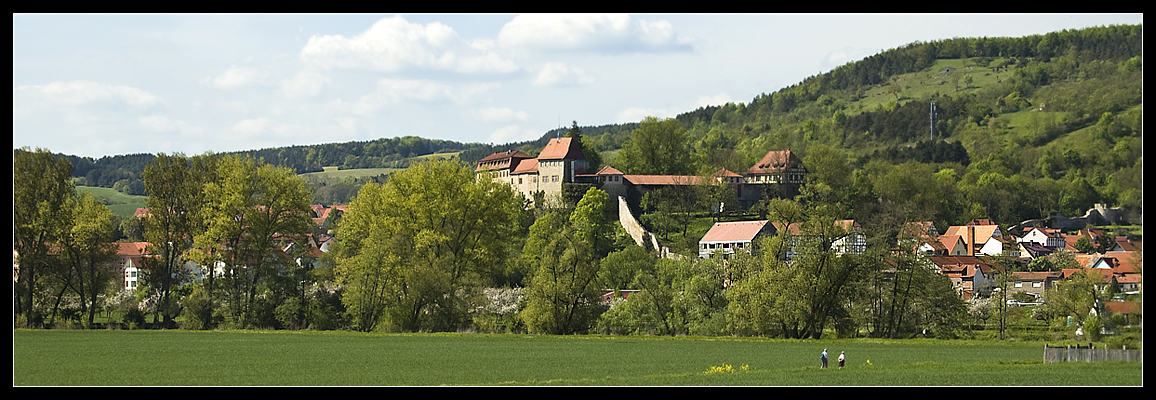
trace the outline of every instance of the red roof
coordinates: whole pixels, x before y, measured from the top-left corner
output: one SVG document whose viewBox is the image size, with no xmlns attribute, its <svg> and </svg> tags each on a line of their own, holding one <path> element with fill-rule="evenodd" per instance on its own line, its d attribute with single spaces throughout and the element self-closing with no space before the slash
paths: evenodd
<svg viewBox="0 0 1156 400">
<path fill-rule="evenodd" d="M 801 160 L 796 157 L 790 150 L 783 150 L 781 151 L 770 151 L 757 163 L 746 172 L 749 174 L 764 174 L 781 173 L 793 165 L 797 165 L 801 166 Z"/>
<path fill-rule="evenodd" d="M 605 166 L 600 170 L 595 174 L 597 175 L 623 175 L 623 173 L 610 166 Z"/>
<path fill-rule="evenodd" d="M 518 165 L 520 160 L 529 159 L 534 157 L 517 150 L 506 150 L 508 151 L 496 152 L 479 160 L 475 171 L 492 170 L 510 168 L 514 168 Z"/>
<path fill-rule="evenodd" d="M 835 221 L 835 224 L 849 231 L 853 228 L 861 226 L 855 220 L 842 220 L 840 221 Z M 788 233 L 791 235 L 801 235 L 801 224 L 797 223 L 793 223 L 788 228 Z M 784 229 L 784 224 L 781 222 L 772 222 L 773 226 L 778 230 Z"/>
<path fill-rule="evenodd" d="M 538 159 L 526 159 L 519 162 L 517 166 L 511 173 L 512 174 L 529 173 L 533 172 L 534 173 L 538 172 Z"/>
<path fill-rule="evenodd" d="M 635 185 L 660 185 L 664 186 L 675 185 L 697 185 L 700 181 L 700 177 L 696 176 L 662 175 L 623 175 L 624 179 Z"/>
<path fill-rule="evenodd" d="M 580 147 L 580 144 L 572 138 L 556 138 L 550 140 L 537 158 L 540 160 L 569 159 L 585 159 Z"/>
<path fill-rule="evenodd" d="M 725 169 L 721 169 L 713 174 L 712 173 L 712 177 L 741 177 L 743 176 L 736 173 L 735 173 L 724 168 Z"/>
<path fill-rule="evenodd" d="M 764 220 L 760 221 L 751 221 L 723 222 L 715 223 L 712 227 L 703 237 L 699 242 L 719 242 L 742 241 L 751 241 L 763 230 L 768 221 Z"/>
<path fill-rule="evenodd" d="M 1127 314 L 1135 312 L 1137 313 L 1141 312 L 1141 308 L 1138 302 L 1110 302 L 1104 302 L 1105 307 L 1110 313 L 1123 314 Z"/>
<path fill-rule="evenodd" d="M 1136 251 L 1111 251 L 1104 254 L 1103 257 L 1109 257 L 1115 260 L 1113 267 L 1123 272 L 1130 273 L 1138 273 L 1142 267 L 1142 256 L 1140 252 Z"/>
<path fill-rule="evenodd" d="M 117 254 L 121 256 L 138 256 L 146 254 L 146 250 L 149 243 L 147 242 L 117 242 L 118 249 L 117 250 Z"/>
</svg>

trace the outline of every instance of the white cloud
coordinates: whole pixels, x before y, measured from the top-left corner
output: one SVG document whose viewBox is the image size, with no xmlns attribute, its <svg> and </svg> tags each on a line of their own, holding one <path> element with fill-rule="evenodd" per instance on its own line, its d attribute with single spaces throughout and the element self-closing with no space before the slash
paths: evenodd
<svg viewBox="0 0 1156 400">
<path fill-rule="evenodd" d="M 539 139 L 544 133 L 538 130 L 523 128 L 516 125 L 509 125 L 497 129 L 489 135 L 485 143 L 498 144 L 502 144 Z"/>
<path fill-rule="evenodd" d="M 316 96 L 326 84 L 330 82 L 329 78 L 318 73 L 307 71 L 299 71 L 295 76 L 282 82 L 282 89 L 289 95 L 295 98 Z"/>
<path fill-rule="evenodd" d="M 324 35 L 311 37 L 299 54 L 301 60 L 327 68 L 347 68 L 394 72 L 409 68 L 425 68 L 465 73 L 505 73 L 517 71 L 516 65 L 489 50 L 492 46 L 483 41 L 469 42 L 458 36 L 450 27 L 437 22 L 424 25 L 411 23 L 399 16 L 379 20 L 363 33 L 348 38 L 341 35 Z"/>
<path fill-rule="evenodd" d="M 517 16 L 503 27 L 498 36 L 498 42 L 504 47 L 546 51 L 588 51 L 602 53 L 615 53 L 689 50 L 689 46 L 674 30 L 670 23 L 662 20 L 653 22 L 633 19 L 628 15 L 620 14 L 531 14 Z"/>
<path fill-rule="evenodd" d="M 690 111 L 701 107 L 710 106 L 719 106 L 728 103 L 732 103 L 734 102 L 730 96 L 725 94 L 718 94 L 711 96 L 701 96 L 697 99 L 697 103 L 690 108 L 683 111 Z"/>
<path fill-rule="evenodd" d="M 588 75 L 583 69 L 569 66 L 567 64 L 559 62 L 547 62 L 541 66 L 532 83 L 538 86 L 570 86 L 589 85 L 594 83 L 594 78 Z"/>
<path fill-rule="evenodd" d="M 43 85 L 20 85 L 13 90 L 14 107 L 61 106 L 112 105 L 125 105 L 135 108 L 145 108 L 161 104 L 161 100 L 157 96 L 136 87 L 112 85 L 86 81 L 73 81 L 69 82 L 54 82 Z"/>
<path fill-rule="evenodd" d="M 214 77 L 208 78 L 202 81 L 220 89 L 231 89 L 258 85 L 266 78 L 267 74 L 253 67 L 241 66 L 233 66 L 224 72 Z"/>
<path fill-rule="evenodd" d="M 490 107 L 477 111 L 476 113 L 480 119 L 486 122 L 498 122 L 523 121 L 527 120 L 530 116 L 529 114 L 523 111 L 515 111 L 509 108 L 500 108 Z"/>
<path fill-rule="evenodd" d="M 428 103 L 449 99 L 451 95 L 452 89 L 449 85 L 427 80 L 409 80 L 381 79 L 377 83 L 374 91 L 359 98 L 353 106 L 353 112 L 360 114 L 369 114 L 396 104 L 413 101 Z"/>
<path fill-rule="evenodd" d="M 175 132 L 183 134 L 199 134 L 204 131 L 198 127 L 193 126 L 181 120 L 173 120 L 167 117 L 159 115 L 142 116 L 138 120 L 140 124 L 149 130 L 160 133 L 168 133 Z"/>
</svg>

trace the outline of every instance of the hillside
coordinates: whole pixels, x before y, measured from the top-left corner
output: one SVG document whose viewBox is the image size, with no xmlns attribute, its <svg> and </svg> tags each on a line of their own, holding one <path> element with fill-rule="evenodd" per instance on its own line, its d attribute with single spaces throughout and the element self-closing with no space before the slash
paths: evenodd
<svg viewBox="0 0 1156 400">
<path fill-rule="evenodd" d="M 1089 28 L 1016 38 L 959 38 L 927 43 L 918 42 L 870 56 L 772 93 L 761 94 L 750 101 L 698 108 L 675 117 L 690 133 L 698 171 L 745 170 L 769 150 L 789 149 L 804 158 L 814 145 L 831 146 L 846 154 L 856 169 L 878 173 L 890 166 L 912 161 L 937 171 L 949 167 L 960 178 L 960 187 L 982 211 L 965 209 L 951 219 L 982 213 L 1005 222 L 1046 216 L 1050 212 L 1076 213 L 1098 202 L 1133 208 L 1142 207 L 1142 25 Z M 500 145 L 468 144 L 411 137 L 257 150 L 244 152 L 307 174 L 335 166 L 340 169 L 403 168 L 416 156 L 452 152 L 468 164 L 496 150 L 518 149 L 534 155 L 547 139 L 562 133 L 553 129 L 536 141 Z M 72 158 L 81 184 L 118 188 L 127 193 L 137 193 L 139 172 L 150 155 L 136 155 L 87 160 Z M 611 163 L 637 123 L 580 127 L 590 144 Z M 996 204 L 999 196 L 1018 198 L 1020 204 Z"/>
</svg>

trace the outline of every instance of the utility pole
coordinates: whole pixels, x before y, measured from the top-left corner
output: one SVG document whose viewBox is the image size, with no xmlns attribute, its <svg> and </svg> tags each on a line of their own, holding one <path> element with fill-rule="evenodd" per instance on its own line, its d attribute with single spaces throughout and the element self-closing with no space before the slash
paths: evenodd
<svg viewBox="0 0 1156 400">
<path fill-rule="evenodd" d="M 931 140 L 934 141 L 935 112 L 936 104 L 933 100 L 930 104 L 930 109 L 929 114 L 930 112 L 929 120 L 930 118 L 930 130 Z"/>
</svg>

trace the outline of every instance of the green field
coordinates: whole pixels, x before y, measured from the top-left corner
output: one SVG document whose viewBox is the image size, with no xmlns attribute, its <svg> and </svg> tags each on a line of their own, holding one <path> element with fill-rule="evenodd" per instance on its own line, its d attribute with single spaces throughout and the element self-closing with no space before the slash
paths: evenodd
<svg viewBox="0 0 1156 400">
<path fill-rule="evenodd" d="M 148 196 L 129 195 L 110 188 L 82 186 L 76 186 L 77 194 L 85 191 L 90 192 L 98 200 L 105 204 L 114 214 L 124 218 L 133 216 L 137 208 L 146 207 L 145 202 Z"/>
<path fill-rule="evenodd" d="M 13 330 L 13 386 L 177 385 L 182 386 L 502 386 L 617 386 L 1031 386 L 1142 386 L 1142 363 L 1042 363 L 1042 342 L 975 342 L 920 340 L 838 340 L 800 341 L 751 338 L 680 338 L 458 334 L 388 334 L 341 332 L 259 331 L 225 332 L 215 331 Z M 818 354 L 826 347 L 832 355 L 831 368 L 819 370 Z M 847 367 L 838 370 L 834 360 L 841 350 L 848 353 Z"/>
</svg>

